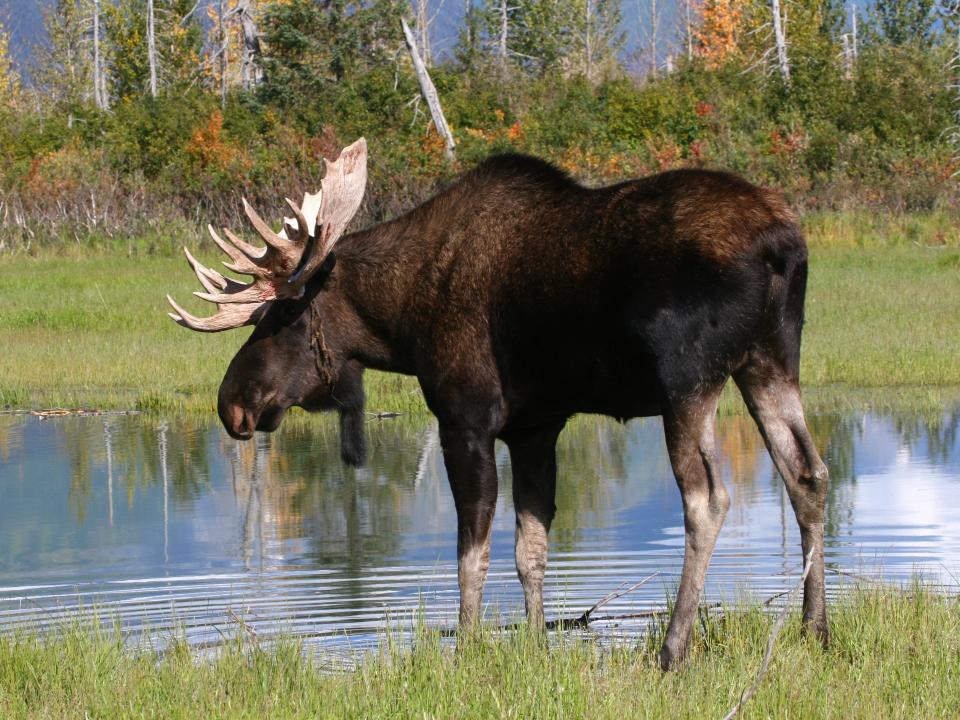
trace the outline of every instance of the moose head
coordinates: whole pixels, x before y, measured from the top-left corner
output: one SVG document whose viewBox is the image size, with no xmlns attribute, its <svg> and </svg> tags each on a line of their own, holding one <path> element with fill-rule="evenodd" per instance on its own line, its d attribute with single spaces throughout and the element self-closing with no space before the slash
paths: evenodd
<svg viewBox="0 0 960 720">
<path fill-rule="evenodd" d="M 218 413 L 228 434 L 237 439 L 251 439 L 255 430 L 275 431 L 289 407 L 298 406 L 308 410 L 338 409 L 341 422 L 341 452 L 345 461 L 358 466 L 364 459 L 362 365 L 331 354 L 324 337 L 324 289 L 330 284 L 336 262 L 334 247 L 359 207 L 366 184 L 366 143 L 363 137 L 343 150 L 335 162 L 326 161 L 326 173 L 316 194 L 306 193 L 300 207 L 286 199 L 295 217 L 284 219 L 284 228 L 276 234 L 244 199 L 244 213 L 266 247 L 253 246 L 224 228 L 225 241 L 212 227 L 208 228 L 213 239 L 232 261 L 223 263 L 228 270 L 254 278 L 246 284 L 200 264 L 185 247 L 186 257 L 205 291 L 193 294 L 218 306 L 214 316 L 196 318 L 167 296 L 175 312 L 168 315 L 180 325 L 201 332 L 216 332 L 253 324 L 256 328 L 231 361 L 218 392 Z"/>
</svg>

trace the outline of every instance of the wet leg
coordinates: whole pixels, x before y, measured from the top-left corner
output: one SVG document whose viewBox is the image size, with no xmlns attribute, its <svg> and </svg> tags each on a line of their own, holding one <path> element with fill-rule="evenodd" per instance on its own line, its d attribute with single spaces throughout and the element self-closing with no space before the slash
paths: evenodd
<svg viewBox="0 0 960 720">
<path fill-rule="evenodd" d="M 805 421 L 798 384 L 770 362 L 754 361 L 736 373 L 734 378 L 763 437 L 769 452 L 784 481 L 800 529 L 803 558 L 811 557 L 811 567 L 804 585 L 803 612 L 805 629 L 814 633 L 825 647 L 829 638 L 826 612 L 823 548 L 824 512 L 828 480 L 828 470 L 817 452 Z"/>
<path fill-rule="evenodd" d="M 523 589 L 527 616 L 531 625 L 540 627 L 544 623 L 543 600 L 543 583 L 548 551 L 548 533 L 555 513 L 556 461 L 556 441 L 563 424 L 548 429 L 535 431 L 509 440 L 513 480 L 513 496 L 516 513 L 515 554 L 517 572 Z"/>
<path fill-rule="evenodd" d="M 440 436 L 447 471 L 456 506 L 458 522 L 458 574 L 460 595 L 459 625 L 461 630 L 475 626 L 481 620 L 482 594 L 489 566 L 490 550 L 490 535 L 497 498 L 497 475 L 494 454 L 494 435 L 483 432 L 445 429 L 441 425 Z"/>
<path fill-rule="evenodd" d="M 685 533 L 685 546 L 683 568 L 675 605 L 660 654 L 660 663 L 664 670 L 677 667 L 687 652 L 692 626 L 697 614 L 707 568 L 719 533 L 730 504 L 729 497 L 721 478 L 716 453 L 714 433 L 716 408 L 719 394 L 719 388 L 699 397 L 671 403 L 664 413 L 664 429 L 670 459 L 683 501 Z"/>
</svg>

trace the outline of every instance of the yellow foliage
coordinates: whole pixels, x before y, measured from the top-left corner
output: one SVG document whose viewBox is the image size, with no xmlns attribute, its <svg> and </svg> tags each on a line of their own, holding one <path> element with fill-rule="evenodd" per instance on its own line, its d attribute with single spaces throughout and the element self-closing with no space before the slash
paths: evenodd
<svg viewBox="0 0 960 720">
<path fill-rule="evenodd" d="M 206 123 L 196 129 L 186 149 L 188 154 L 202 167 L 213 167 L 219 169 L 227 169 L 237 156 L 237 149 L 227 143 L 223 137 L 223 115 L 217 110 L 211 114 Z"/>
<path fill-rule="evenodd" d="M 0 21 L 0 104 L 8 104 L 18 96 L 19 92 L 19 78 L 13 66 L 9 53 L 9 36 Z"/>
<path fill-rule="evenodd" d="M 744 15 L 742 6 L 743 0 L 704 0 L 700 13 L 700 26 L 694 32 L 697 55 L 703 58 L 708 68 L 716 68 L 723 64 L 737 49 L 737 40 Z"/>
</svg>

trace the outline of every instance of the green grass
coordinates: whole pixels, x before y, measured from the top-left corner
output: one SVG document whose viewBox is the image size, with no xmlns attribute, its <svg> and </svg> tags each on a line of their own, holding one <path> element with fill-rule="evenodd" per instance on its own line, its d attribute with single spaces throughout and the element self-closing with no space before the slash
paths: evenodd
<svg viewBox="0 0 960 720">
<path fill-rule="evenodd" d="M 197 284 L 183 258 L 81 249 L 70 255 L 0 255 L 0 408 L 72 407 L 76 408 L 211 411 L 215 408 L 216 390 L 228 361 L 249 330 L 203 336 L 177 327 L 165 316 L 167 291 L 200 313 L 204 304 L 189 297 Z M 813 214 L 805 219 L 812 255 L 801 377 L 809 395 L 866 403 L 887 402 L 884 391 L 872 399 L 848 388 L 897 388 L 901 396 L 931 397 L 947 386 L 960 386 L 960 239 L 944 215 L 875 216 L 852 213 Z M 420 413 L 425 409 L 415 379 L 370 372 L 367 403 L 370 409 Z M 205 245 L 204 257 L 211 260 L 215 254 Z"/>
<path fill-rule="evenodd" d="M 162 656 L 145 648 L 130 651 L 116 632 L 69 627 L 52 636 L 25 634 L 0 636 L 0 717 L 9 718 L 271 717 L 354 718 L 721 718 L 736 701 L 757 672 L 773 619 L 754 609 L 707 617 L 697 627 L 690 657 L 680 672 L 663 674 L 655 662 L 661 632 L 610 651 L 587 639 L 567 635 L 547 648 L 528 632 L 485 637 L 455 651 L 441 641 L 436 632 L 419 627 L 412 651 L 386 642 L 382 651 L 365 659 L 356 671 L 331 673 L 323 656 L 310 656 L 291 636 L 267 648 L 250 639 L 226 644 L 212 659 L 199 656 L 180 642 Z M 832 645 L 826 652 L 799 632 L 799 617 L 791 617 L 778 639 L 769 673 L 742 716 L 749 718 L 890 718 L 955 717 L 960 696 L 960 601 L 916 586 L 897 590 L 886 588 L 854 591 L 831 608 Z"/>
</svg>

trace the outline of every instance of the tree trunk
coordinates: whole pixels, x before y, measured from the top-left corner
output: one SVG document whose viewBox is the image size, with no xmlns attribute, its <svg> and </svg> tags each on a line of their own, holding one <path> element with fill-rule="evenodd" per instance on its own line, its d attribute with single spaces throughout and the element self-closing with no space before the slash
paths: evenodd
<svg viewBox="0 0 960 720">
<path fill-rule="evenodd" d="M 501 70 L 505 69 L 507 60 L 508 13 L 508 7 L 507 0 L 500 0 L 500 29 L 498 43 L 498 60 Z"/>
<path fill-rule="evenodd" d="M 650 22 L 651 28 L 650 32 L 651 44 L 651 73 L 655 78 L 658 73 L 658 29 L 660 21 L 658 4 L 656 0 L 650 0 L 651 13 Z"/>
<path fill-rule="evenodd" d="M 227 90 L 227 74 L 228 48 L 225 30 L 224 15 L 224 4 L 223 0 L 218 0 L 217 14 L 218 18 L 219 67 L 220 73 L 220 85 L 221 107 L 225 109 Z"/>
<path fill-rule="evenodd" d="M 588 82 L 592 82 L 592 65 L 591 26 L 593 5 L 591 0 L 586 0 L 585 5 L 584 32 L 585 66 L 585 75 Z"/>
<path fill-rule="evenodd" d="M 857 10 L 856 3 L 853 3 L 851 10 L 852 38 L 852 57 L 855 63 L 858 55 L 858 29 Z"/>
<path fill-rule="evenodd" d="M 416 20 L 417 32 L 419 39 L 419 46 L 424 64 L 429 68 L 432 64 L 432 56 L 429 31 L 430 22 L 428 4 L 427 0 L 417 0 L 417 16 Z"/>
<path fill-rule="evenodd" d="M 453 137 L 442 110 L 435 87 L 419 54 L 413 34 L 405 19 L 401 18 L 401 22 L 407 44 L 418 80 L 422 95 L 426 101 L 430 110 L 434 126 L 438 133 L 444 138 L 447 157 L 451 160 L 455 160 L 455 145 Z"/>
<path fill-rule="evenodd" d="M 780 0 L 771 0 L 772 12 L 778 64 L 780 72 L 785 84 L 789 84 L 790 80 L 790 71 L 787 53 L 785 34 L 780 9 Z"/>
<path fill-rule="evenodd" d="M 261 50 L 259 32 L 251 5 L 251 0 L 240 0 L 237 9 L 240 15 L 243 40 L 242 69 L 243 86 L 247 91 L 260 84 L 262 77 L 259 61 Z"/>
<path fill-rule="evenodd" d="M 154 10 L 154 0 L 147 0 L 147 47 L 149 70 L 150 94 L 154 99 L 157 95 L 157 71 L 156 52 L 155 33 Z"/>
<path fill-rule="evenodd" d="M 93 71 L 94 97 L 95 103 L 98 109 L 102 110 L 106 108 L 106 100 L 103 93 L 104 87 L 102 80 L 102 69 L 101 65 L 99 28 L 100 8 L 100 0 L 93 0 L 93 6 L 94 10 L 93 19 L 94 65 Z"/>
</svg>

